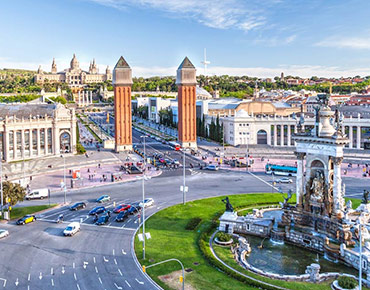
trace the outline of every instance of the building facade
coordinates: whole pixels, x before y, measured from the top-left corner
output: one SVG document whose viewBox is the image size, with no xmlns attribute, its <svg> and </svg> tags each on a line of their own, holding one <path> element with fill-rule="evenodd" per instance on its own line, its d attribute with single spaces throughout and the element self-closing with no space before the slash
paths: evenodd
<svg viewBox="0 0 370 290">
<path fill-rule="evenodd" d="M 77 141 L 76 132 L 76 118 L 74 109 L 68 109 L 60 104 L 0 104 L 0 150 L 2 154 L 2 159 L 7 162 L 25 159 L 30 159 L 65 153 L 76 153 L 76 145 Z"/>
<path fill-rule="evenodd" d="M 57 82 L 66 83 L 72 88 L 79 88 L 91 83 L 99 83 L 112 80 L 112 74 L 108 66 L 107 66 L 105 74 L 99 74 L 98 68 L 96 64 L 95 59 L 90 63 L 89 71 L 84 71 L 79 67 L 79 62 L 74 54 L 72 59 L 70 63 L 70 68 L 63 70 L 65 71 L 57 72 L 57 66 L 54 58 L 53 60 L 51 69 L 51 73 L 45 73 L 39 66 L 37 73 L 34 78 L 36 83 L 53 82 Z"/>
</svg>

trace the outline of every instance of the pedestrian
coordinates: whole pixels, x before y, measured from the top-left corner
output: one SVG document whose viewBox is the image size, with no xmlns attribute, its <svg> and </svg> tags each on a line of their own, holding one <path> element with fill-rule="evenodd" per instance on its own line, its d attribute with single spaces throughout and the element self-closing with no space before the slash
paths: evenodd
<svg viewBox="0 0 370 290">
<path fill-rule="evenodd" d="M 90 169 L 88 168 L 87 172 L 90 173 Z"/>
<path fill-rule="evenodd" d="M 101 164 L 99 162 L 98 166 L 99 170 L 101 168 Z"/>
<path fill-rule="evenodd" d="M 32 181 L 32 176 L 30 176 L 30 181 Z"/>
</svg>

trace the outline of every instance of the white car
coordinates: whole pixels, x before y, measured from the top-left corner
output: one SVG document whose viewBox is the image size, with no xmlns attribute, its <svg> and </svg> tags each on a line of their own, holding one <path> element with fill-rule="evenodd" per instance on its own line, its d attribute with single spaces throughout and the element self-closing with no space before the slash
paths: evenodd
<svg viewBox="0 0 370 290">
<path fill-rule="evenodd" d="M 78 232 L 79 230 L 80 232 L 80 223 L 78 222 L 73 222 L 71 223 L 67 226 L 63 232 L 64 236 L 72 236 Z"/>
<path fill-rule="evenodd" d="M 284 178 L 281 178 L 275 181 L 278 183 L 293 183 L 293 180 L 287 177 L 282 177 Z"/>
<path fill-rule="evenodd" d="M 1 229 L 0 230 L 0 238 L 4 238 L 8 236 L 9 236 L 9 232 L 7 230 Z"/>
<path fill-rule="evenodd" d="M 144 200 L 144 204 L 143 202 L 140 202 L 140 206 L 143 207 L 143 206 L 146 207 L 152 206 L 154 203 L 154 202 L 153 198 L 148 198 Z"/>
<path fill-rule="evenodd" d="M 209 170 L 214 171 L 218 171 L 219 169 L 219 167 L 220 166 L 211 164 L 207 166 L 206 169 Z"/>
</svg>

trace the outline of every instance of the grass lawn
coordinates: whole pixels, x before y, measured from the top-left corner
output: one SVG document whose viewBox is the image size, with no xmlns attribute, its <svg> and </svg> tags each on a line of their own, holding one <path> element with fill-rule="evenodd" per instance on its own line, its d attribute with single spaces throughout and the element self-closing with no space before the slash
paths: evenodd
<svg viewBox="0 0 370 290">
<path fill-rule="evenodd" d="M 31 214 L 47 209 L 51 208 L 56 206 L 56 204 L 51 204 L 50 206 L 48 205 L 40 205 L 24 207 L 17 207 L 12 209 L 10 215 L 11 219 L 18 219 L 24 216 L 24 215 Z"/>
<path fill-rule="evenodd" d="M 200 251 L 197 242 L 201 232 L 211 224 L 211 221 L 215 216 L 224 213 L 225 206 L 221 201 L 222 197 L 216 197 L 191 202 L 170 207 L 159 212 L 152 216 L 146 223 L 146 232 L 150 232 L 152 238 L 146 241 L 146 258 L 143 262 L 142 255 L 142 244 L 136 236 L 135 243 L 135 251 L 140 263 L 147 266 L 151 264 L 172 258 L 177 258 L 183 263 L 185 268 L 191 268 L 193 271 L 185 275 L 186 284 L 190 284 L 196 289 L 249 289 L 249 286 L 230 277 L 221 272 L 209 264 Z M 278 194 L 264 193 L 266 194 L 253 194 L 229 195 L 230 202 L 236 210 L 263 204 L 276 204 L 284 199 Z M 165 275 L 181 269 L 179 264 L 175 262 L 172 262 L 157 266 L 147 269 L 147 273 L 164 289 L 171 289 L 157 278 L 158 276 Z M 288 282 L 268 279 L 253 274 L 247 271 L 244 271 L 252 276 L 257 277 L 261 280 L 292 289 L 331 289 L 327 284 L 315 284 Z M 200 217 L 202 220 L 198 227 L 192 231 L 184 230 L 187 224 L 193 217 Z M 361 202 L 357 200 L 353 200 L 353 208 Z M 230 266 L 234 266 L 238 263 L 232 264 L 230 261 Z M 220 253 L 224 256 L 228 253 Z M 200 263 L 196 266 L 194 263 Z"/>
</svg>

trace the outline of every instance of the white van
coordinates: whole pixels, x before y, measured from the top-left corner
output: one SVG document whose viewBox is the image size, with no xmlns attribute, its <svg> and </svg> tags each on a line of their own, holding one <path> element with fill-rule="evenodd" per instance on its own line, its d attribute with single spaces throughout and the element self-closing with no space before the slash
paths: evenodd
<svg viewBox="0 0 370 290">
<path fill-rule="evenodd" d="M 50 191 L 49 189 L 45 188 L 41 189 L 36 189 L 31 191 L 30 193 L 26 194 L 25 198 L 28 200 L 32 199 L 36 199 L 41 198 L 39 199 L 47 198 L 49 197 Z"/>
<path fill-rule="evenodd" d="M 71 223 L 67 226 L 63 232 L 64 236 L 72 236 L 78 232 L 79 230 L 80 232 L 80 223 L 78 222 L 73 222 Z"/>
</svg>

